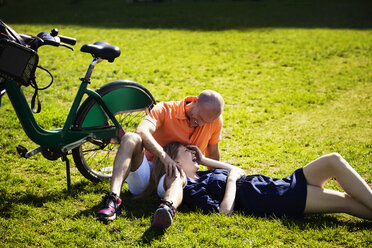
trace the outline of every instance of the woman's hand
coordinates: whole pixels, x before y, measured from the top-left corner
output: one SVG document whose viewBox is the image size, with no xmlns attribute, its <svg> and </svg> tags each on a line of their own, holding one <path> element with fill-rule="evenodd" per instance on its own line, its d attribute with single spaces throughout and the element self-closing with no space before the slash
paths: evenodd
<svg viewBox="0 0 372 248">
<path fill-rule="evenodd" d="M 197 146 L 193 145 L 188 145 L 187 148 L 195 152 L 196 158 L 198 163 L 201 164 L 202 164 L 205 157 L 202 153 L 200 149 Z"/>
<path fill-rule="evenodd" d="M 241 177 L 245 175 L 245 171 L 242 169 L 238 167 L 232 167 L 230 170 L 228 177 L 228 180 L 232 180 L 236 181 L 241 178 Z"/>
</svg>

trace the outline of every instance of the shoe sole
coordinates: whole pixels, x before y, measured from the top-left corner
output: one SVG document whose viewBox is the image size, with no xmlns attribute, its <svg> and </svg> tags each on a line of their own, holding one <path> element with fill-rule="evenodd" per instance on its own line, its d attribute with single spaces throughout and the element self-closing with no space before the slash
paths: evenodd
<svg viewBox="0 0 372 248">
<path fill-rule="evenodd" d="M 97 220 L 102 221 L 114 220 L 115 219 L 119 216 L 121 215 L 121 209 L 119 209 L 119 210 L 115 212 L 112 216 L 109 217 L 106 215 L 101 214 L 97 216 Z"/>
<path fill-rule="evenodd" d="M 163 229 L 168 228 L 172 223 L 172 217 L 168 211 L 169 210 L 163 209 L 158 209 L 154 214 L 153 223 L 152 221 L 152 226 Z"/>
</svg>

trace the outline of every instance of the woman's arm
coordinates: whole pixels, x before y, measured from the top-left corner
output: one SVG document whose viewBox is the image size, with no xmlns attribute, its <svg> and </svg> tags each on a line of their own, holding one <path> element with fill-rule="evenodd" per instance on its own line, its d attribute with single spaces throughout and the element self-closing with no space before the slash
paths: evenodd
<svg viewBox="0 0 372 248">
<path fill-rule="evenodd" d="M 229 175 L 227 179 L 224 197 L 219 207 L 219 212 L 228 215 L 230 215 L 234 209 L 236 192 L 236 181 L 244 175 L 244 171 L 237 167 L 233 167 L 230 171 Z"/>
<path fill-rule="evenodd" d="M 205 157 L 197 146 L 191 145 L 189 145 L 188 148 L 196 152 L 196 155 L 198 162 L 199 163 L 203 165 L 211 168 L 220 169 L 225 169 L 230 171 L 233 168 L 240 170 L 240 173 L 246 173 L 242 169 L 236 166 L 226 163 L 212 159 Z"/>
<path fill-rule="evenodd" d="M 222 169 L 229 170 L 229 174 L 227 179 L 224 197 L 218 209 L 220 213 L 223 213 L 227 215 L 231 214 L 234 208 L 235 203 L 236 187 L 236 181 L 240 178 L 246 174 L 241 168 L 234 166 L 230 164 L 215 160 L 205 157 L 197 146 L 188 146 L 188 148 L 196 152 L 196 156 L 199 163 L 208 167 Z"/>
<path fill-rule="evenodd" d="M 208 167 L 218 169 L 225 169 L 230 171 L 232 168 L 236 168 L 242 170 L 239 167 L 223 162 L 208 158 L 204 157 L 203 158 L 200 162 L 200 164 L 201 164 Z"/>
</svg>

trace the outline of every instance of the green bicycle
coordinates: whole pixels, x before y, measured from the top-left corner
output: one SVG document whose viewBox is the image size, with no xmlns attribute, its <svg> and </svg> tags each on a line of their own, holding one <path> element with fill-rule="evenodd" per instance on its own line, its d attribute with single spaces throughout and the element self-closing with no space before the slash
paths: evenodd
<svg viewBox="0 0 372 248">
<path fill-rule="evenodd" d="M 93 70 L 98 63 L 104 60 L 113 62 L 121 53 L 119 48 L 104 42 L 97 42 L 93 44 L 86 44 L 81 47 L 81 51 L 92 54 L 93 58 L 89 66 L 84 78 L 80 78 L 81 83 L 63 127 L 50 130 L 43 129 L 36 121 L 33 112 L 36 92 L 38 88 L 34 78 L 34 73 L 38 63 L 37 51 L 40 46 L 47 45 L 67 47 L 73 49 L 68 45 L 76 45 L 76 39 L 69 37 L 58 35 L 58 30 L 54 29 L 50 32 L 43 32 L 35 36 L 26 35 L 17 33 L 4 23 L 0 21 L 6 31 L 1 32 L 0 43 L 0 86 L 1 96 L 6 92 L 11 102 L 23 129 L 29 138 L 40 146 L 30 151 L 21 145 L 17 146 L 18 153 L 25 159 L 40 153 L 47 159 L 52 160 L 61 159 L 66 162 L 67 184 L 69 190 L 71 186 L 70 175 L 70 165 L 67 155 L 72 154 L 74 162 L 82 175 L 93 182 L 111 179 L 113 162 L 120 138 L 125 132 L 124 130 L 134 131 L 138 124 L 154 105 L 155 101 L 150 92 L 142 85 L 133 81 L 125 80 L 119 80 L 107 83 L 95 91 L 88 88 Z M 29 105 L 22 90 L 22 86 L 32 85 L 35 89 L 35 94 L 32 100 L 32 106 Z M 82 100 L 85 94 L 89 95 L 83 103 Z"/>
</svg>

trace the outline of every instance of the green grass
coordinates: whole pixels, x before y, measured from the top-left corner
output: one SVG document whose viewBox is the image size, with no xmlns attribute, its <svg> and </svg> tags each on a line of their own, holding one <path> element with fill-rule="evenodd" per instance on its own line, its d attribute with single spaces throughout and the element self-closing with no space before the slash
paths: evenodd
<svg viewBox="0 0 372 248">
<path fill-rule="evenodd" d="M 94 89 L 107 82 L 117 79 L 131 79 L 146 86 L 158 101 L 180 99 L 187 95 L 196 95 L 203 89 L 213 89 L 221 93 L 225 100 L 223 139 L 220 144 L 222 160 L 241 166 L 249 173 L 262 173 L 272 176 L 283 177 L 321 155 L 330 152 L 339 152 L 372 185 L 372 35 L 371 4 L 366 1 L 233 1 L 168 1 L 158 4 L 148 3 L 128 4 L 121 0 L 93 1 L 42 1 L 8 0 L 0 9 L 0 17 L 19 32 L 34 34 L 57 27 L 62 35 L 76 37 L 78 41 L 74 52 L 62 48 L 44 47 L 39 50 L 40 64 L 53 72 L 56 80 L 52 87 L 40 93 L 43 112 L 35 117 L 44 128 L 55 128 L 63 124 L 79 84 L 78 78 L 83 76 L 91 59 L 90 55 L 78 52 L 83 44 L 103 40 L 121 47 L 122 55 L 112 64 L 104 62 L 96 67 L 90 88 Z M 158 199 L 135 201 L 131 199 L 125 184 L 122 195 L 124 201 L 123 216 L 111 223 L 105 224 L 95 221 L 95 215 L 103 190 L 109 190 L 109 183 L 93 184 L 81 176 L 74 166 L 72 170 L 72 192 L 66 192 L 66 177 L 62 160 L 50 161 L 39 155 L 26 160 L 18 156 L 15 146 L 21 144 L 30 149 L 36 147 L 23 132 L 7 96 L 3 96 L 0 112 L 0 150 L 0 247 L 133 247 L 137 246 L 168 247 L 279 247 L 367 247 L 372 239 L 372 226 L 370 222 L 341 214 L 315 215 L 299 220 L 294 219 L 260 218 L 235 214 L 231 217 L 190 212 L 184 205 L 178 211 L 173 225 L 164 233 L 150 228 L 151 216 L 158 204 Z M 37 76 L 41 85 L 47 85 L 49 79 L 45 73 L 39 72 Z M 33 92 L 31 88 L 24 88 L 25 94 L 30 98 Z M 339 189 L 333 180 L 327 187 Z"/>
</svg>

